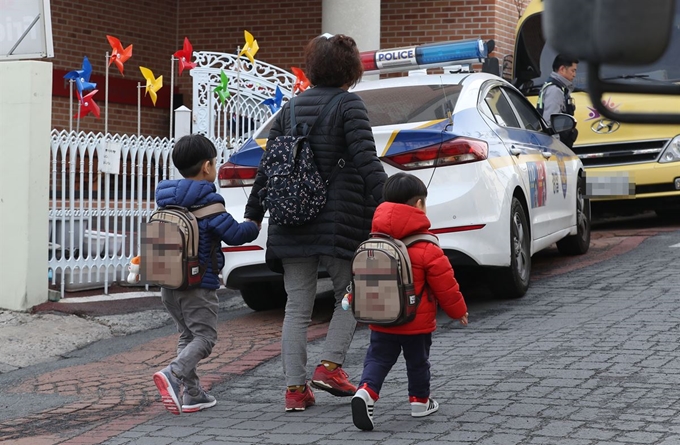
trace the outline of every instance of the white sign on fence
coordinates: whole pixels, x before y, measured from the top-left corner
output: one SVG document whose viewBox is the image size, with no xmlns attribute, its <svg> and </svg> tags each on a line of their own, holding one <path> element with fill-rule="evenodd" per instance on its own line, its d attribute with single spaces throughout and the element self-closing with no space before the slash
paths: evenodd
<svg viewBox="0 0 680 445">
<path fill-rule="evenodd" d="M 28 59 L 54 57 L 50 8 L 50 0 L 0 0 L 0 59 Z"/>
<path fill-rule="evenodd" d="M 119 142 L 109 141 L 103 143 L 103 157 L 99 163 L 99 172 L 113 174 L 119 174 L 121 153 L 121 145 Z"/>
</svg>

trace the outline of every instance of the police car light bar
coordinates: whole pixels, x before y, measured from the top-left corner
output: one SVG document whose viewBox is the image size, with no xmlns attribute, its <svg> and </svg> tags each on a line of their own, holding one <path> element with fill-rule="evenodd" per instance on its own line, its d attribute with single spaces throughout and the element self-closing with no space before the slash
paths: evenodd
<svg viewBox="0 0 680 445">
<path fill-rule="evenodd" d="M 421 68 L 434 68 L 449 65 L 455 62 L 480 62 L 488 56 L 487 45 L 480 39 L 472 40 L 438 43 L 386 50 L 364 52 L 360 54 L 365 73 L 404 71 Z"/>
</svg>

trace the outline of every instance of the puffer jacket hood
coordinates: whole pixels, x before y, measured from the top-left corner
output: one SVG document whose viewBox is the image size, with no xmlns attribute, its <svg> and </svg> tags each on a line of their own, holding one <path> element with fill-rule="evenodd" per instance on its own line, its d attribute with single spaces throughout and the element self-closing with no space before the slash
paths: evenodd
<svg viewBox="0 0 680 445">
<path fill-rule="evenodd" d="M 198 255 L 200 263 L 207 267 L 201 283 L 201 288 L 216 289 L 220 287 L 219 273 L 224 265 L 224 256 L 221 249 L 221 241 L 231 245 L 238 245 L 252 241 L 258 236 L 259 230 L 255 222 L 247 222 L 239 223 L 226 211 L 198 220 L 199 234 L 199 246 Z M 215 183 L 203 180 L 180 179 L 161 181 L 158 185 L 156 191 L 156 201 L 159 208 L 173 205 L 185 207 L 192 211 L 208 205 L 217 203 L 224 204 L 224 198 L 216 192 Z M 217 264 L 217 269 L 214 268 L 213 256 Z"/>
<path fill-rule="evenodd" d="M 187 179 L 180 179 L 176 180 L 171 180 L 161 181 L 158 186 L 156 194 L 156 201 L 160 207 L 165 207 L 169 205 L 173 205 L 185 207 L 190 209 L 202 207 L 209 204 L 218 203 L 224 204 L 224 200 L 222 196 L 216 193 L 216 189 L 215 184 L 204 180 L 200 181 Z"/>
<path fill-rule="evenodd" d="M 456 280 L 450 262 L 440 247 L 429 242 L 417 242 L 408 248 L 409 256 L 411 261 L 415 288 L 417 294 L 422 294 L 417 310 L 415 319 L 408 323 L 402 325 L 388 327 L 376 325 L 369 325 L 371 330 L 387 333 L 413 335 L 433 332 L 436 328 L 437 302 L 452 319 L 458 319 L 464 316 L 467 311 L 467 307 Z M 398 239 L 402 239 L 407 236 L 422 233 L 429 233 L 430 221 L 422 210 L 409 205 L 388 202 L 384 202 L 377 207 L 374 217 L 371 231 L 384 233 Z"/>
</svg>

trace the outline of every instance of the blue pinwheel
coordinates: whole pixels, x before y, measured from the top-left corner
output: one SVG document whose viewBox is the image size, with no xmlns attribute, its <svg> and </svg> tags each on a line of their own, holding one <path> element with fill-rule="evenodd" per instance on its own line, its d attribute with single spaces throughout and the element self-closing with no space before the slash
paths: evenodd
<svg viewBox="0 0 680 445">
<path fill-rule="evenodd" d="M 92 71 L 92 67 L 86 55 L 84 57 L 82 64 L 82 69 L 78 70 L 74 70 L 67 73 L 64 77 L 66 79 L 70 79 L 74 80 L 77 89 L 80 96 L 83 97 L 83 92 L 92 90 L 96 88 L 96 83 L 89 82 Z"/>
<path fill-rule="evenodd" d="M 272 114 L 276 113 L 281 106 L 281 103 L 283 98 L 283 94 L 278 86 L 276 87 L 275 96 L 272 98 L 270 98 L 263 101 L 262 104 L 269 106 Z"/>
</svg>

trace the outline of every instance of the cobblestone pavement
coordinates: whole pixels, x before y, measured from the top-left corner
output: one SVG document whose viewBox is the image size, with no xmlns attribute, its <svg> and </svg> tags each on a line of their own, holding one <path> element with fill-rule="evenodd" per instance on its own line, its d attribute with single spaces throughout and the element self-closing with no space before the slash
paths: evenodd
<svg viewBox="0 0 680 445">
<path fill-rule="evenodd" d="M 538 267 L 528 294 L 518 301 L 484 299 L 470 302 L 470 324 L 466 329 L 442 317 L 432 348 L 432 394 L 441 404 L 440 412 L 419 420 L 409 416 L 404 365 L 400 359 L 386 382 L 375 410 L 376 430 L 369 433 L 356 430 L 351 421 L 348 398 L 337 398 L 317 390 L 317 405 L 301 413 L 284 413 L 279 340 L 281 312 L 255 313 L 220 323 L 218 343 L 213 354 L 198 369 L 204 382 L 218 399 L 218 406 L 199 413 L 172 416 L 163 409 L 150 375 L 173 358 L 176 335 L 153 339 L 134 348 L 96 361 L 24 378 L 10 390 L 15 394 L 35 394 L 67 401 L 50 410 L 0 422 L 0 440 L 18 445 L 87 444 L 124 445 L 207 444 L 430 444 L 563 444 L 567 445 L 680 444 L 680 351 L 676 341 L 680 327 L 680 232 L 677 228 L 652 232 L 626 230 L 611 240 L 601 256 L 596 253 L 605 241 L 594 238 L 594 254 L 566 259 L 552 274 Z M 367 328 L 358 328 L 344 368 L 357 380 L 368 341 Z M 326 324 L 318 318 L 310 330 L 309 367 L 311 371 L 321 352 Z"/>
</svg>

